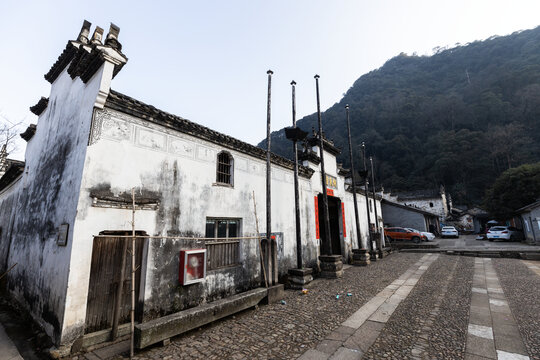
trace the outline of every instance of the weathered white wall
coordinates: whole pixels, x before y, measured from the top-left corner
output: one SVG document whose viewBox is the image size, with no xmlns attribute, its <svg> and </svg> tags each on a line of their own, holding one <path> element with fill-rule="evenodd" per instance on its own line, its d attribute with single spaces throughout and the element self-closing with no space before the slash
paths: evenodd
<svg viewBox="0 0 540 360">
<path fill-rule="evenodd" d="M 7 187 L 0 192 L 0 248 L 3 251 L 0 251 L 0 274 L 7 270 L 7 266 L 9 262 L 9 253 L 11 240 L 13 235 L 12 230 L 14 221 L 16 217 L 15 211 L 17 206 L 19 191 L 22 185 L 21 176 Z"/>
<path fill-rule="evenodd" d="M 419 209 L 438 215 L 440 221 L 444 221 L 448 214 L 448 206 L 446 196 L 443 192 L 437 197 L 422 199 L 406 199 L 408 200 L 399 199 L 399 195 L 384 194 L 383 197 L 389 201 L 418 208 Z"/>
<path fill-rule="evenodd" d="M 265 232 L 265 162 L 242 153 L 112 110 L 96 110 L 95 124 L 87 154 L 75 230 L 79 245 L 72 256 L 81 260 L 76 268 L 72 269 L 73 288 L 68 290 L 70 295 L 70 319 L 72 324 L 84 325 L 92 245 L 92 236 L 104 230 L 130 230 L 131 211 L 93 207 L 90 194 L 108 191 L 115 195 L 129 193 L 132 187 L 144 196 L 153 196 L 161 202 L 158 210 L 142 210 L 137 212 L 136 228 L 152 235 L 205 237 L 206 217 L 240 218 L 243 236 L 256 235 L 252 193 L 256 194 L 260 232 Z M 258 261 L 258 246 L 256 240 L 243 240 L 242 251 L 245 262 L 239 273 L 229 269 L 209 272 L 204 284 L 200 286 L 191 285 L 189 290 L 178 288 L 178 251 L 191 245 L 186 241 L 153 239 L 150 243 L 146 267 L 145 312 L 159 311 L 172 312 L 212 299 L 219 294 L 258 284 L 261 276 Z M 279 248 L 279 269 L 281 275 L 296 265 L 293 172 L 273 165 L 272 174 L 272 232 L 282 232 L 284 241 Z M 316 265 L 318 247 L 314 243 L 314 213 L 310 180 L 300 178 L 301 202 L 310 206 L 301 206 L 301 212 L 305 258 L 309 259 L 311 267 Z M 234 158 L 234 187 L 216 186 L 216 157 L 221 150 L 228 150 Z"/>
<path fill-rule="evenodd" d="M 204 237 L 206 217 L 241 218 L 242 236 L 256 235 L 252 193 L 256 196 L 260 233 L 266 232 L 265 196 L 266 186 L 265 161 L 111 109 L 106 108 L 95 112 L 90 144 L 87 151 L 74 235 L 77 239 L 77 247 L 73 252 L 73 257 L 78 259 L 78 266 L 71 268 L 67 325 L 84 329 L 93 235 L 105 230 L 130 230 L 131 210 L 102 208 L 93 206 L 91 194 L 108 193 L 118 196 L 129 194 L 131 188 L 137 188 L 137 196 L 156 198 L 160 203 L 158 210 L 141 210 L 136 213 L 136 229 L 157 236 L 185 236 Z M 185 287 L 178 286 L 178 254 L 181 249 L 201 246 L 187 240 L 152 239 L 149 244 L 144 275 L 144 317 L 149 318 L 176 311 L 232 293 L 258 285 L 261 279 L 257 240 L 243 240 L 241 244 L 243 265 L 237 268 L 210 271 L 204 283 Z M 293 171 L 272 165 L 272 232 L 283 233 L 283 243 L 278 244 L 279 266 L 280 276 L 296 266 L 296 254 Z M 319 253 L 319 242 L 315 237 L 315 217 L 314 198 L 321 190 L 319 167 L 311 179 L 300 178 L 300 203 L 304 266 L 316 267 Z M 357 246 L 352 199 L 352 193 L 344 191 L 344 179 L 338 175 L 334 155 L 327 154 L 327 173 L 338 178 L 338 185 L 333 194 L 344 201 L 347 233 L 342 240 L 343 255 L 348 259 L 352 248 Z M 230 151 L 234 159 L 234 187 L 215 186 L 217 154 L 222 150 Z M 358 195 L 362 233 L 367 238 L 367 225 L 364 196 Z M 381 216 L 380 203 L 376 202 Z"/>
<path fill-rule="evenodd" d="M 71 338 L 70 329 L 64 326 L 64 307 L 69 306 L 70 298 L 65 296 L 70 274 L 71 250 L 76 247 L 74 243 L 73 228 L 79 195 L 80 184 L 93 110 L 103 71 L 103 66 L 86 85 L 77 76 L 74 80 L 68 75 L 65 69 L 52 85 L 47 108 L 39 117 L 36 133 L 29 143 L 26 150 L 26 167 L 17 206 L 8 264 L 18 263 L 11 273 L 8 286 L 10 291 L 30 312 L 57 344 Z M 56 240 L 60 224 L 69 224 L 69 232 L 67 246 L 58 246 Z"/>
</svg>

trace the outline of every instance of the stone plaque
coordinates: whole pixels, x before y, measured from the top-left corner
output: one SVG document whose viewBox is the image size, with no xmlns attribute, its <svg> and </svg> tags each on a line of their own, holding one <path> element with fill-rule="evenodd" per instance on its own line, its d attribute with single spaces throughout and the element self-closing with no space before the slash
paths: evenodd
<svg viewBox="0 0 540 360">
<path fill-rule="evenodd" d="M 179 155 L 191 158 L 195 157 L 194 156 L 195 151 L 194 147 L 195 148 L 194 144 L 192 144 L 186 141 L 179 139 L 175 138 L 171 138 L 170 144 L 169 147 L 169 152 Z"/>
<path fill-rule="evenodd" d="M 66 246 L 67 244 L 68 234 L 69 228 L 69 224 L 61 224 L 58 230 L 57 241 L 57 245 L 60 246 Z"/>
<path fill-rule="evenodd" d="M 209 148 L 202 146 L 198 146 L 197 149 L 197 158 L 201 160 L 208 161 L 216 161 L 215 152 L 215 151 Z"/>
<path fill-rule="evenodd" d="M 149 130 L 143 129 L 138 129 L 138 140 L 137 142 L 140 146 L 157 150 L 165 151 L 166 147 L 166 135 L 164 134 L 154 132 Z"/>
<path fill-rule="evenodd" d="M 130 125 L 126 122 L 121 120 L 114 119 L 106 116 L 103 120 L 102 127 L 101 135 L 106 138 L 117 140 L 130 140 L 131 134 L 131 129 Z"/>
</svg>

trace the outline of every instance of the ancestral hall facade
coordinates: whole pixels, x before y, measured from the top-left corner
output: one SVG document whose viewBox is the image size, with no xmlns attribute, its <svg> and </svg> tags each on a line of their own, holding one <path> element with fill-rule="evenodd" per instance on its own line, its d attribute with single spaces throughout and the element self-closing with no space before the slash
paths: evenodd
<svg viewBox="0 0 540 360">
<path fill-rule="evenodd" d="M 85 334 L 110 328 L 119 285 L 129 292 L 129 273 L 120 284 L 117 276 L 122 270 L 125 236 L 132 233 L 132 215 L 138 239 L 136 249 L 137 273 L 136 277 L 137 321 L 143 322 L 260 286 L 263 280 L 258 241 L 250 238 L 265 232 L 266 154 L 264 150 L 148 105 L 111 89 L 112 80 L 128 61 L 118 40 L 119 29 L 112 24 L 106 39 L 98 26 L 90 37 L 90 23 L 85 22 L 77 39 L 70 42 L 45 77 L 51 84 L 51 94 L 30 109 L 38 116 L 37 126 L 30 127 L 22 136 L 28 141 L 24 164 L 11 162 L 0 181 L 0 247 L 5 250 L 0 259 L 0 273 L 16 264 L 7 277 L 7 287 L 11 295 L 21 303 L 44 328 L 58 346 L 68 346 Z M 325 139 L 325 164 L 329 199 L 331 238 L 324 240 L 319 211 L 322 190 L 319 153 L 315 134 L 304 151 L 299 172 L 303 265 L 318 270 L 321 242 L 329 241 L 333 253 L 348 262 L 358 245 L 355 227 L 353 197 L 346 180 L 347 173 L 335 163 L 339 150 Z M 292 161 L 272 154 L 272 228 L 277 250 L 276 278 L 283 278 L 296 264 L 295 210 Z M 180 280 L 181 253 L 191 249 L 205 249 L 205 274 L 199 282 Z M 367 246 L 368 229 L 365 196 L 357 196 L 363 248 Z M 129 313 L 127 297 L 120 301 L 120 323 L 125 322 Z M 381 215 L 380 200 L 371 198 L 378 210 Z M 254 210 L 254 197 L 257 204 L 258 232 Z M 375 223 L 374 208 L 370 205 L 371 221 Z"/>
</svg>

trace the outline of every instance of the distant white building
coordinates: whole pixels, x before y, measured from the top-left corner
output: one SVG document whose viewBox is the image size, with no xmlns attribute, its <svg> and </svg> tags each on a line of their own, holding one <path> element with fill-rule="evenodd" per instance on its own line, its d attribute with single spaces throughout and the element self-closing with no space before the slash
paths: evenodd
<svg viewBox="0 0 540 360">
<path fill-rule="evenodd" d="M 444 186 L 441 185 L 438 190 L 422 190 L 406 192 L 392 193 L 387 193 L 383 194 L 383 198 L 392 202 L 412 207 L 432 213 L 439 216 L 439 220 L 442 224 L 448 216 L 452 207 L 452 203 L 450 195 L 447 195 Z"/>
</svg>

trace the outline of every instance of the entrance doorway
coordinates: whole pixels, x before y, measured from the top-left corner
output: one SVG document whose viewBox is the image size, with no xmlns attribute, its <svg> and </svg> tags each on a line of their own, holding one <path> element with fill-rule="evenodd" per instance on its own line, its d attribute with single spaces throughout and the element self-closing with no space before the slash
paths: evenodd
<svg viewBox="0 0 540 360">
<path fill-rule="evenodd" d="M 319 221 L 321 244 L 321 251 L 323 248 L 323 242 L 330 242 L 330 246 L 332 254 L 330 255 L 342 255 L 341 242 L 341 231 L 340 227 L 341 221 L 341 202 L 339 198 L 331 196 L 328 196 L 328 204 L 330 228 L 330 239 L 325 239 L 325 226 L 323 204 L 323 195 L 319 193 L 318 197 Z"/>
<path fill-rule="evenodd" d="M 118 310 L 119 319 L 118 324 L 130 322 L 131 298 L 131 244 L 132 238 L 120 237 L 114 237 L 114 235 L 119 236 L 131 235 L 131 232 L 123 231 L 105 231 L 100 233 L 103 237 L 95 237 L 93 242 L 92 257 L 86 315 L 85 333 L 89 333 L 110 328 L 111 329 L 117 301 L 118 287 L 122 286 L 120 306 Z M 144 241 L 146 239 L 138 237 L 136 241 L 136 263 L 135 294 L 135 298 L 139 299 L 140 281 L 140 270 Z M 120 279 L 122 263 L 124 263 L 123 279 Z M 146 233 L 138 231 L 135 236 L 147 235 Z M 136 308 L 136 314 L 141 310 Z"/>
</svg>

